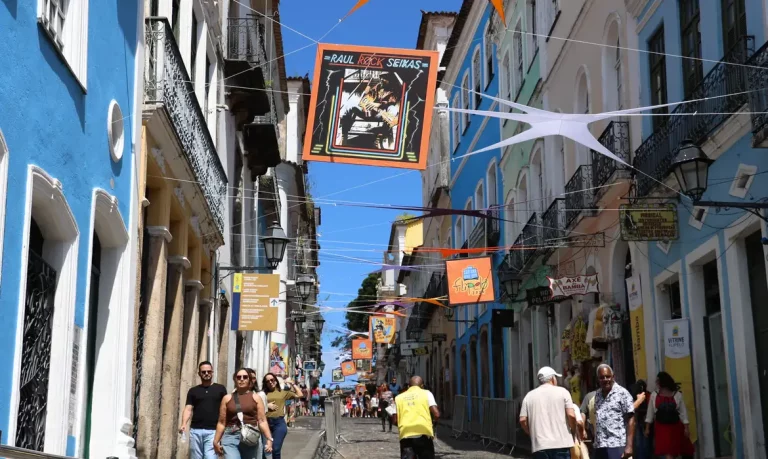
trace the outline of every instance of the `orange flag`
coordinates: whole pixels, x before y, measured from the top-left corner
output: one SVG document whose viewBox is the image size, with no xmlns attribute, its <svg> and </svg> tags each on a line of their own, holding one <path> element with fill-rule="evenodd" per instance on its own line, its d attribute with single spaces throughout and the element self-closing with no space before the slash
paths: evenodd
<svg viewBox="0 0 768 459">
<path fill-rule="evenodd" d="M 500 17 L 502 22 L 502 24 L 506 24 L 504 8 L 503 4 L 503 0 L 490 0 L 491 4 L 493 5 Z"/>
<path fill-rule="evenodd" d="M 358 9 L 367 3 L 368 3 L 369 0 L 359 0 L 351 10 L 345 15 L 344 19 L 352 14 Z"/>
</svg>

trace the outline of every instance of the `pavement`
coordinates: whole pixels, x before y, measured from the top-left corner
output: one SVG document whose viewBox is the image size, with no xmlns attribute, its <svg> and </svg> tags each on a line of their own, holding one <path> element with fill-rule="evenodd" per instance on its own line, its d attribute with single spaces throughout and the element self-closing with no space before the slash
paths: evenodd
<svg viewBox="0 0 768 459">
<path fill-rule="evenodd" d="M 282 457 L 286 459 L 312 459 L 320 441 L 319 433 L 323 430 L 323 417 L 300 417 L 295 420 L 294 427 L 290 427 L 282 448 Z"/>
<path fill-rule="evenodd" d="M 393 427 L 392 432 L 382 432 L 380 420 L 376 419 L 342 418 L 341 429 L 341 434 L 349 443 L 342 442 L 339 448 L 339 452 L 345 459 L 400 459 L 397 427 Z M 435 449 L 437 458 L 456 459 L 463 458 L 477 459 L 526 458 L 530 456 L 516 453 L 511 454 L 506 453 L 498 453 L 496 447 L 486 449 L 480 442 L 469 440 L 458 440 L 451 437 L 451 429 L 445 426 L 439 425 L 436 432 Z M 283 454 L 287 458 L 292 458 L 292 456 Z M 340 458 L 337 454 L 333 459 Z"/>
</svg>

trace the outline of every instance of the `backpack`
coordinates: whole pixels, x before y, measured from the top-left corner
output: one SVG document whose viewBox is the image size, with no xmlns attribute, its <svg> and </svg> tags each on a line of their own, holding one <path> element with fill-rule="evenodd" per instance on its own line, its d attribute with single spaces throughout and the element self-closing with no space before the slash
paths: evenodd
<svg viewBox="0 0 768 459">
<path fill-rule="evenodd" d="M 659 402 L 658 399 L 659 395 L 657 391 L 656 413 L 655 416 L 657 422 L 663 424 L 677 424 L 680 420 L 680 418 L 676 402 L 673 395 L 672 397 L 665 397 L 665 400 Z"/>
</svg>

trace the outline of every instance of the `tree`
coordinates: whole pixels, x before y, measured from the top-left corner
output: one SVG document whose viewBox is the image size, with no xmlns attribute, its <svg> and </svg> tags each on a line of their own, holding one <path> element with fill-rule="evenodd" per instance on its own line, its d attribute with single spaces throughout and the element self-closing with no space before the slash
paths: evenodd
<svg viewBox="0 0 768 459">
<path fill-rule="evenodd" d="M 358 290 L 358 296 L 347 305 L 344 327 L 353 332 L 367 332 L 369 329 L 369 319 L 370 315 L 364 313 L 372 310 L 372 306 L 376 304 L 378 292 L 377 290 L 380 273 L 371 273 L 362 281 L 361 286 Z M 341 335 L 335 338 L 331 344 L 334 347 L 342 349 L 351 348 L 351 341 L 348 336 Z"/>
</svg>

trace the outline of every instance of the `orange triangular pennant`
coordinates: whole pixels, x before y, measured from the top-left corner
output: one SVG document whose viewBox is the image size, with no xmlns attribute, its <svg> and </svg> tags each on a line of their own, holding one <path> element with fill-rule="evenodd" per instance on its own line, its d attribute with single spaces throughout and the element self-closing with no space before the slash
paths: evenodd
<svg viewBox="0 0 768 459">
<path fill-rule="evenodd" d="M 503 3 L 503 0 L 490 0 L 491 4 L 493 5 L 500 17 L 502 22 L 502 24 L 506 25 L 505 15 Z"/>
</svg>

